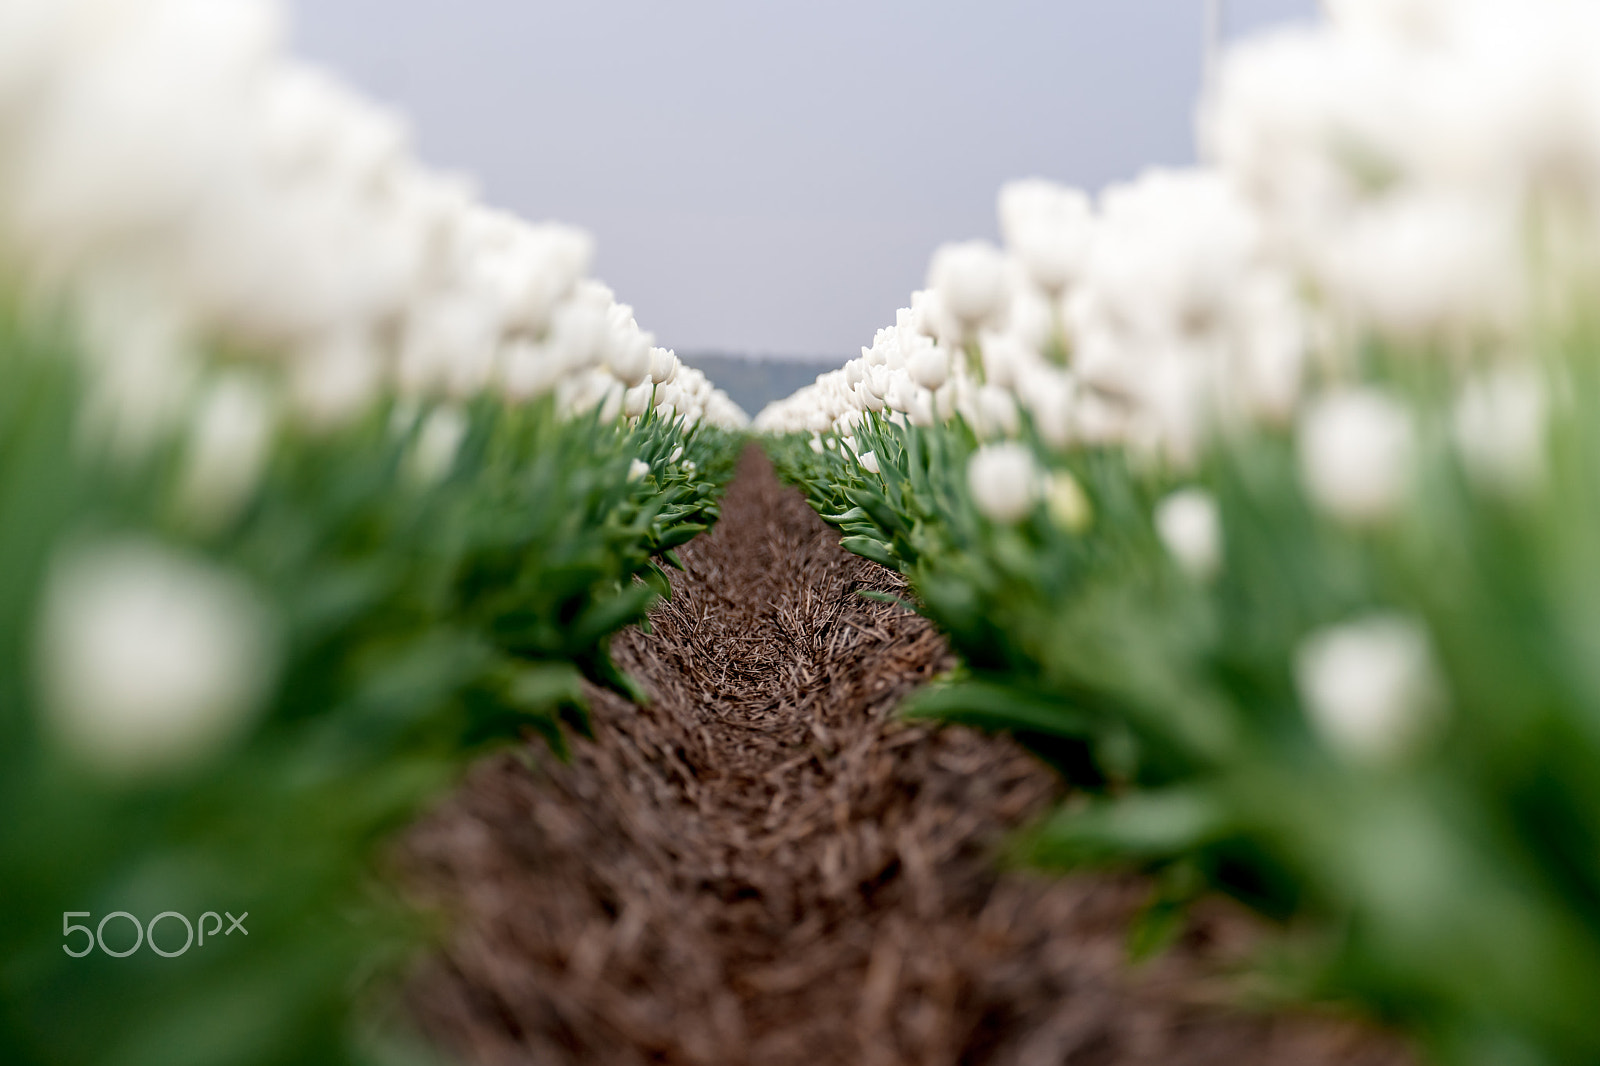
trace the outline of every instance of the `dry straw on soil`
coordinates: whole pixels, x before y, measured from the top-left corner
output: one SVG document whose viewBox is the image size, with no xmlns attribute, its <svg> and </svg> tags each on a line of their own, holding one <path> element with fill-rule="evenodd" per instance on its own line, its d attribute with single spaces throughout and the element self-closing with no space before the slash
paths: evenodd
<svg viewBox="0 0 1600 1066">
<path fill-rule="evenodd" d="M 993 857 L 1003 837 L 1058 795 L 1055 778 L 1006 740 L 897 721 L 897 701 L 951 663 L 941 637 L 915 613 L 856 596 L 857 589 L 901 590 L 899 578 L 838 548 L 837 539 L 753 449 L 745 458 L 716 531 L 687 547 L 672 601 L 652 614 L 652 634 L 632 630 L 616 640 L 617 658 L 654 696 L 643 709 L 596 693 L 596 736 L 563 765 L 537 746 L 480 765 L 460 792 L 409 836 L 405 860 L 415 891 L 453 916 L 451 939 L 411 982 L 410 1005 L 429 1036 L 469 1063 L 748 1064 L 764 1066 L 897 1063 L 1114 1064 L 1407 1064 L 1397 1044 L 1335 1019 L 1247 1013 L 1232 1007 L 1225 973 L 1251 945 L 1252 924 L 1221 907 L 1202 914 L 1175 949 L 1140 969 L 1126 963 L 1125 928 L 1147 890 L 1137 879 L 1092 874 L 1057 880 L 997 871 Z"/>
</svg>

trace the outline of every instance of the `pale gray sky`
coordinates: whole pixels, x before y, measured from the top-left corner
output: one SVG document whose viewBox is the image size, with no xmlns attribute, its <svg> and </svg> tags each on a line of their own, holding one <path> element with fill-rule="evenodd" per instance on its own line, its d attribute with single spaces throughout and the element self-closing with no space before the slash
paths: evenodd
<svg viewBox="0 0 1600 1066">
<path fill-rule="evenodd" d="M 932 248 L 946 240 L 995 235 L 994 196 L 1002 181 L 1036 174 L 1094 189 L 1151 165 L 1193 161 L 1192 108 L 1200 74 L 1202 0 L 565 0 L 294 0 L 296 49 L 410 115 L 425 160 L 475 175 L 486 198 L 532 219 L 557 219 L 585 226 L 598 238 L 597 273 L 637 308 L 639 323 L 679 350 L 842 356 L 855 353 L 920 284 Z M 1315 15 L 1316 0 L 1230 0 L 1229 32 Z"/>
</svg>

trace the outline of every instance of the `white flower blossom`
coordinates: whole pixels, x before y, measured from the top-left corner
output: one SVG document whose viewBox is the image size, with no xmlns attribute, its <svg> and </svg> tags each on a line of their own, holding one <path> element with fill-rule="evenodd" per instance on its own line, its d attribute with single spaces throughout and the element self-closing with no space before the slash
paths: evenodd
<svg viewBox="0 0 1600 1066">
<path fill-rule="evenodd" d="M 1011 182 L 1002 187 L 999 196 L 999 220 L 1008 250 L 1020 260 L 1032 282 L 1047 293 L 1058 296 L 1080 277 L 1085 267 L 1093 238 L 1094 217 L 1089 197 L 1080 190 L 1062 187 L 1040 179 Z"/>
<path fill-rule="evenodd" d="M 936 251 L 929 268 L 928 288 L 937 294 L 941 314 L 950 324 L 951 331 L 957 334 L 973 334 L 1002 310 L 1006 296 L 1005 260 L 999 250 L 982 240 L 944 245 Z"/>
<path fill-rule="evenodd" d="M 453 407 L 439 407 L 429 413 L 420 430 L 409 458 L 409 472 L 416 482 L 427 485 L 437 482 L 449 475 L 455 464 L 458 451 L 468 429 L 466 417 L 460 409 Z"/>
<path fill-rule="evenodd" d="M 1157 532 L 1163 544 L 1185 572 L 1200 580 L 1210 579 L 1220 569 L 1223 558 L 1223 533 L 1217 504 L 1211 494 L 1199 488 L 1187 488 L 1172 493 L 1158 504 L 1154 516 Z"/>
<path fill-rule="evenodd" d="M 1388 519 L 1400 505 L 1410 483 L 1415 435 L 1409 410 L 1391 395 L 1373 388 L 1350 388 L 1316 397 L 1302 417 L 1298 439 L 1300 471 L 1307 490 L 1316 503 L 1340 520 L 1357 525 L 1368 525 Z"/>
<path fill-rule="evenodd" d="M 279 652 L 272 619 L 247 583 L 235 575 L 149 542 L 129 540 L 78 549 L 59 560 L 50 572 L 38 632 L 38 675 L 49 731 L 72 756 L 111 778 L 136 778 L 179 771 L 209 759 L 237 741 L 251 725 L 275 679 Z"/>
<path fill-rule="evenodd" d="M 1483 487 L 1503 495 L 1522 496 L 1541 486 L 1546 468 L 1548 401 L 1545 385 L 1534 369 L 1526 367 L 1503 367 L 1468 382 L 1461 391 L 1455 407 L 1452 425 L 1455 443 L 1470 476 Z"/>
<path fill-rule="evenodd" d="M 1393 614 L 1374 614 L 1309 635 L 1295 652 L 1295 675 L 1303 704 L 1316 728 L 1334 748 L 1360 761 L 1382 763 L 1401 755 L 1415 746 L 1432 723 L 1440 704 L 1441 686 L 1426 629 L 1413 619 Z"/>
<path fill-rule="evenodd" d="M 1042 475 L 1031 451 L 1024 445 L 1012 441 L 981 446 L 969 460 L 967 472 L 968 488 L 979 511 L 996 522 L 1009 523 L 1020 521 L 1032 512 L 1042 493 Z"/>
<path fill-rule="evenodd" d="M 259 382 L 235 373 L 212 384 L 205 393 L 196 412 L 179 487 L 180 500 L 186 512 L 203 525 L 211 526 L 226 521 L 244 504 L 257 485 L 269 455 L 274 425 L 273 401 Z"/>
</svg>

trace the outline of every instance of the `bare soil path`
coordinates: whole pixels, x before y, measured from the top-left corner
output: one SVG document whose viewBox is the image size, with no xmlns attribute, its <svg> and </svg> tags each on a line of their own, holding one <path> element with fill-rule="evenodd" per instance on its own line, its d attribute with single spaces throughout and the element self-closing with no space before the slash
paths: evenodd
<svg viewBox="0 0 1600 1066">
<path fill-rule="evenodd" d="M 458 794 L 410 834 L 404 858 L 415 891 L 454 916 L 452 939 L 411 984 L 408 1001 L 427 1034 L 470 1064 L 967 1064 L 1400 1066 L 1411 1061 L 1396 1042 L 1335 1019 L 1241 1011 L 1226 975 L 1255 938 L 1251 922 L 1221 907 L 1203 913 L 1176 948 L 1141 968 L 1126 963 L 1125 927 L 1147 891 L 1137 879 L 1093 874 L 1057 879 L 997 871 L 994 854 L 1005 835 L 1059 795 L 1055 777 L 1005 739 L 909 724 L 894 717 L 898 700 L 950 664 L 940 635 L 916 614 L 857 596 L 857 589 L 901 590 L 898 577 L 846 553 L 798 494 L 779 485 L 759 451 L 746 454 L 717 528 L 682 551 L 687 568 L 652 618 L 652 632 L 630 631 L 616 639 L 617 658 L 654 696 L 647 708 L 596 693 L 596 736 L 563 765 L 537 746 L 481 764 Z"/>
</svg>

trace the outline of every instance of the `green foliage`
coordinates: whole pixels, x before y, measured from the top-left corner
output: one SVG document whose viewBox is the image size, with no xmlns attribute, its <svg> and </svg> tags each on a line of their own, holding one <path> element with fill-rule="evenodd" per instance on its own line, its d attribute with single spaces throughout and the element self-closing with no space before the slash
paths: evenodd
<svg viewBox="0 0 1600 1066">
<path fill-rule="evenodd" d="M 690 430 L 649 417 L 634 427 L 559 417 L 548 401 L 514 409 L 484 400 L 468 410 L 468 430 L 446 476 L 427 484 L 407 472 L 422 419 L 393 402 L 338 430 L 280 432 L 264 479 L 245 507 L 217 526 L 194 525 L 174 505 L 181 455 L 171 444 L 127 462 L 84 446 L 85 400 L 64 340 L 47 329 L 7 323 L 0 330 L 0 1058 L 9 1064 L 257 1064 L 393 1060 L 394 1048 L 361 1022 L 380 1013 L 385 987 L 433 924 L 395 899 L 373 872 L 386 841 L 458 777 L 469 759 L 490 746 L 537 734 L 563 752 L 565 729 L 587 730 L 582 678 L 640 697 L 606 651 L 611 633 L 641 619 L 666 586 L 655 560 L 711 525 L 736 457 L 736 439 L 706 427 Z M 279 619 L 284 660 L 270 703 L 244 743 L 177 776 L 108 782 L 63 753 L 49 736 L 34 679 L 35 621 L 53 556 L 67 544 L 127 534 L 156 540 L 248 577 Z M 62 912 L 90 911 L 95 922 L 110 912 L 249 913 L 248 935 L 219 936 L 171 960 L 144 949 L 124 959 L 63 953 Z M 633 460 L 649 463 L 650 475 L 629 480 Z"/>
<path fill-rule="evenodd" d="M 1449 386 L 1400 354 L 1375 352 L 1375 373 L 1407 396 L 1418 412 L 1417 466 L 1403 511 L 1375 529 L 1343 526 L 1315 510 L 1301 485 L 1292 435 L 1273 427 L 1242 428 L 1216 440 L 1197 470 L 1181 475 L 1116 451 L 1084 447 L 1062 454 L 1028 436 L 1043 468 L 1075 477 L 1093 508 L 1088 525 L 1069 528 L 1043 503 L 1017 524 L 989 522 L 973 505 L 965 470 L 978 441 L 962 422 L 921 430 L 873 418 L 854 431 L 861 452 L 873 450 L 883 475 L 872 475 L 848 454 L 799 436 L 768 442 L 782 476 L 800 486 L 852 551 L 900 570 L 965 662 L 952 679 L 912 700 L 909 713 L 1013 732 L 1078 786 L 1076 798 L 1016 842 L 1019 858 L 1052 867 L 1112 862 L 1155 872 L 1159 891 L 1132 942 L 1143 953 L 1170 936 L 1172 916 L 1201 889 L 1225 892 L 1294 925 L 1297 986 L 1312 995 L 1350 1000 L 1417 1033 L 1441 1062 L 1572 1064 L 1600 1061 L 1600 796 L 1600 478 L 1600 379 L 1590 335 L 1546 339 L 1544 357 L 1567 387 L 1550 426 L 1546 480 L 1523 494 L 1497 492 L 1471 479 L 1451 441 Z M 1302 704 L 1294 663 L 1307 634 L 1377 611 L 1400 612 L 1427 625 L 1448 707 L 1416 744 L 1391 758 L 1360 759 L 1322 736 Z M 1212 579 L 1190 577 L 1166 553 L 1152 517 L 1157 503 L 1177 487 L 1200 485 L 1219 503 L 1224 561 Z"/>
</svg>

